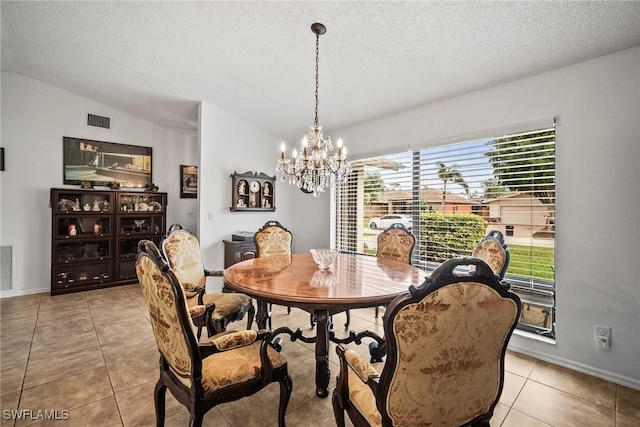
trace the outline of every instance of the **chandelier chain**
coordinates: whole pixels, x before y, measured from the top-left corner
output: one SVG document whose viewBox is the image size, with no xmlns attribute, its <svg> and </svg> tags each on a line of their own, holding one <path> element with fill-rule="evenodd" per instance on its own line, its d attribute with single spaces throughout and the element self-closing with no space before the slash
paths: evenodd
<svg viewBox="0 0 640 427">
<path fill-rule="evenodd" d="M 318 97 L 319 87 L 319 34 L 316 34 L 316 50 L 315 79 L 315 114 L 314 125 L 317 126 L 319 122 L 318 117 L 318 109 L 319 101 Z"/>
</svg>

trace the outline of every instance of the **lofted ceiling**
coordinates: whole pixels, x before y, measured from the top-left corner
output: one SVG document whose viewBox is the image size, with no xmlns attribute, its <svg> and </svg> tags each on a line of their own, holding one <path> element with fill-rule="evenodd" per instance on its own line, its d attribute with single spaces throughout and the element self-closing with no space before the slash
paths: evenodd
<svg viewBox="0 0 640 427">
<path fill-rule="evenodd" d="M 339 128 L 640 45 L 640 1 L 560 2 L 497 2 L 454 1 L 374 2 L 354 1 L 326 2 L 296 1 L 292 2 L 236 1 L 204 2 L 113 2 L 1 1 L 2 70 L 20 73 L 170 128 L 192 131 L 197 128 L 197 106 L 202 100 L 282 138 L 297 139 L 312 125 L 314 109 L 315 37 L 309 26 L 316 21 L 325 24 L 328 32 L 320 38 L 319 120 L 328 133 Z"/>
</svg>

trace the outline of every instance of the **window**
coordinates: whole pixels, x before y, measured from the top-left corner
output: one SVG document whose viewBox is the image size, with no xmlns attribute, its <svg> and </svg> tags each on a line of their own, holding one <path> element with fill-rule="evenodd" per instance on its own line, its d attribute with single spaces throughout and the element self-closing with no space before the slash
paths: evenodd
<svg viewBox="0 0 640 427">
<path fill-rule="evenodd" d="M 448 258 L 471 254 L 476 244 L 492 229 L 503 231 L 512 258 L 505 278 L 525 304 L 519 328 L 554 338 L 555 299 L 555 126 L 540 129 L 406 152 L 396 153 L 352 161 L 352 173 L 334 192 L 332 222 L 332 245 L 340 250 L 375 255 L 378 234 L 393 222 L 401 222 L 411 230 L 418 240 L 411 259 L 413 264 L 427 270 L 433 269 Z"/>
</svg>

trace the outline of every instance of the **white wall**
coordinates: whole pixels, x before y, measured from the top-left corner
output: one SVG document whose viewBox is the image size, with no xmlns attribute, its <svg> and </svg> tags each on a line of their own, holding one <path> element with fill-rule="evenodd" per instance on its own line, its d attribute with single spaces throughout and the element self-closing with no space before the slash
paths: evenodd
<svg viewBox="0 0 640 427">
<path fill-rule="evenodd" d="M 276 162 L 279 155 L 279 138 L 239 119 L 207 103 L 201 103 L 199 114 L 199 147 L 200 151 L 199 188 L 199 236 L 204 265 L 209 269 L 224 268 L 224 239 L 230 239 L 233 231 L 257 231 L 267 220 L 278 220 L 296 236 L 298 230 L 292 226 L 291 189 L 288 184 L 277 181 L 275 187 L 275 212 L 230 212 L 232 184 L 230 175 L 236 172 L 262 172 L 271 176 L 275 175 Z M 220 278 L 216 285 L 223 286 Z"/>
<path fill-rule="evenodd" d="M 0 244 L 13 246 L 13 290 L 2 292 L 1 297 L 50 291 L 51 213 L 49 206 L 49 191 L 51 187 L 62 187 L 62 136 L 70 136 L 112 142 L 153 147 L 153 181 L 161 190 L 168 193 L 167 222 L 183 222 L 190 228 L 196 228 L 195 218 L 188 221 L 185 212 L 197 210 L 196 199 L 179 199 L 179 164 L 197 164 L 197 136 L 170 130 L 98 103 L 19 74 L 2 72 L 1 77 L 1 144 L 5 149 L 6 170 L 0 173 Z M 111 117 L 111 130 L 85 126 L 87 113 Z"/>
<path fill-rule="evenodd" d="M 558 115 L 557 140 L 557 343 L 551 344 L 515 335 L 509 344 L 512 349 L 639 389 L 640 387 L 640 46 L 628 50 L 411 110 L 332 133 L 343 137 L 353 159 L 379 153 L 405 151 L 408 143 L 414 149 L 478 137 L 494 135 L 494 131 L 518 129 L 529 123 Z M 327 200 L 323 209 L 314 208 L 314 227 L 307 229 L 307 240 L 321 239 L 329 234 L 329 204 Z M 595 342 L 594 324 L 612 327 L 612 345 L 609 351 L 600 350 Z M 303 211 L 306 201 L 295 198 L 294 212 Z"/>
<path fill-rule="evenodd" d="M 378 153 L 405 150 L 409 143 L 413 149 L 487 135 L 545 118 L 559 116 L 557 135 L 557 344 L 550 344 L 515 336 L 509 345 L 515 350 L 640 389 L 640 164 L 640 47 L 447 100 L 349 128 L 329 132 L 344 137 L 352 159 Z M 50 229 L 49 188 L 62 186 L 62 135 L 154 147 L 154 182 L 169 193 L 168 222 L 184 222 L 191 230 L 197 227 L 207 267 L 220 268 L 223 264 L 223 240 L 236 230 L 255 230 L 269 219 L 277 219 L 294 232 L 294 251 L 300 252 L 329 243 L 329 199 L 326 194 L 315 200 L 278 181 L 276 192 L 276 213 L 230 212 L 230 173 L 251 170 L 273 174 L 279 139 L 207 104 L 201 105 L 198 149 L 194 148 L 194 137 L 181 134 L 23 76 L 2 72 L 2 144 L 6 152 L 6 172 L 0 172 L 0 244 L 14 246 L 14 293 L 49 291 Z M 178 164 L 200 165 L 199 199 L 179 199 Z M 612 349 L 607 352 L 596 347 L 593 324 L 612 326 Z M 87 112 L 113 117 L 113 129 L 109 131 L 84 126 Z M 197 223 L 186 222 L 186 213 L 197 205 Z"/>
</svg>

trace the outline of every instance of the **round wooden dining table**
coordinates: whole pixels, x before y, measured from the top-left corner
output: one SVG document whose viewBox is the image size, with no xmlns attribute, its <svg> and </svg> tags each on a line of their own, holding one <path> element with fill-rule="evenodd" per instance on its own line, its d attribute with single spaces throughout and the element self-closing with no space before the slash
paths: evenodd
<svg viewBox="0 0 640 427">
<path fill-rule="evenodd" d="M 408 292 L 408 287 L 421 285 L 427 276 L 426 272 L 408 264 L 360 254 L 340 254 L 328 270 L 320 270 L 310 254 L 297 254 L 256 258 L 240 262 L 227 268 L 224 273 L 225 286 L 232 290 L 254 297 L 258 303 L 257 323 L 259 328 L 265 328 L 269 315 L 268 311 L 269 303 L 299 308 L 313 314 L 316 322 L 316 337 L 304 337 L 300 328 L 295 332 L 286 327 L 276 329 L 273 334 L 288 333 L 292 341 L 297 339 L 315 344 L 316 366 L 316 396 L 327 397 L 330 377 L 329 366 L 329 341 L 340 343 L 359 342 L 363 336 L 376 337 L 373 333 L 367 331 L 357 334 L 352 331 L 347 339 L 337 339 L 332 332 L 331 315 L 351 309 L 386 305 L 398 296 Z"/>
</svg>

